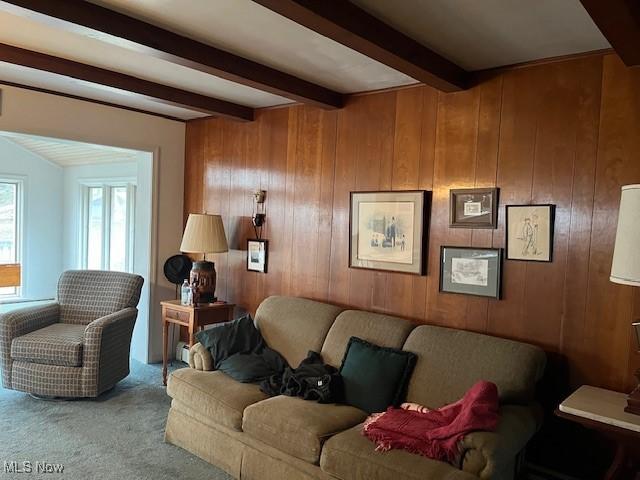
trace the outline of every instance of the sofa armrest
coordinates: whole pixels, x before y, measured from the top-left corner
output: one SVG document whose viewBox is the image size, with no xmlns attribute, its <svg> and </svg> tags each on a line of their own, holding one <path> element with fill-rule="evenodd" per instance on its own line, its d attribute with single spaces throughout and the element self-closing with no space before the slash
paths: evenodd
<svg viewBox="0 0 640 480">
<path fill-rule="evenodd" d="M 83 388 L 87 396 L 95 396 L 110 388 L 129 374 L 129 359 L 131 340 L 138 311 L 135 307 L 130 307 L 97 319 L 87 325 L 84 332 L 83 373 Z"/>
<path fill-rule="evenodd" d="M 194 369 L 199 370 L 206 371 L 210 371 L 214 370 L 213 365 L 213 360 L 211 354 L 201 343 L 197 343 L 191 347 L 189 351 L 189 366 Z"/>
<path fill-rule="evenodd" d="M 58 322 L 60 313 L 60 308 L 58 302 L 45 305 L 20 309 L 4 314 L 0 315 L 0 368 L 2 372 L 2 383 L 7 388 L 11 388 L 11 346 L 13 339 Z"/>
<path fill-rule="evenodd" d="M 462 456 L 462 470 L 475 475 L 482 479 L 505 478 L 513 478 L 516 462 L 516 458 L 539 428 L 541 421 L 541 413 L 539 408 L 535 406 L 526 406 L 506 405 L 500 408 L 500 417 L 497 429 L 493 432 L 474 432 L 463 437 L 459 445 Z"/>
</svg>

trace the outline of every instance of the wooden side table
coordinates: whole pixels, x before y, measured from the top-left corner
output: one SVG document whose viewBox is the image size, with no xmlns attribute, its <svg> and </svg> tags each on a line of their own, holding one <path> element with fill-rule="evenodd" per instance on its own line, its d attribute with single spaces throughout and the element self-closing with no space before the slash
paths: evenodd
<svg viewBox="0 0 640 480">
<path fill-rule="evenodd" d="M 616 454 L 613 462 L 605 476 L 605 480 L 618 479 L 640 479 L 638 472 L 640 465 L 640 416 L 623 411 L 627 404 L 627 394 L 590 386 L 582 386 L 565 400 L 560 405 L 555 414 L 559 417 L 581 424 L 586 427 L 598 431 L 615 442 L 616 446 Z"/>
<path fill-rule="evenodd" d="M 182 305 L 179 300 L 161 301 L 162 311 L 163 335 L 163 385 L 167 385 L 167 369 L 169 353 L 168 350 L 168 339 L 169 325 L 174 324 L 188 328 L 188 344 L 190 348 L 194 343 L 194 334 L 205 326 L 211 324 L 224 322 L 233 320 L 233 317 L 235 304 L 222 303 L 202 304 L 196 307 L 189 305 Z"/>
</svg>

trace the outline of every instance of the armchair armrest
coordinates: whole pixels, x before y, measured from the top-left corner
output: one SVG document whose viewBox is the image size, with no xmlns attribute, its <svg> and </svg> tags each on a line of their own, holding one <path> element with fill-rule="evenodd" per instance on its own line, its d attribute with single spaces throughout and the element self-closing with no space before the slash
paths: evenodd
<svg viewBox="0 0 640 480">
<path fill-rule="evenodd" d="M 534 406 L 527 406 L 505 405 L 500 410 L 500 417 L 497 429 L 493 432 L 474 432 L 464 437 L 459 444 L 462 457 L 461 469 L 477 476 L 482 479 L 499 478 L 513 478 L 516 462 L 516 458 L 539 428 L 541 417 L 540 409 Z"/>
<path fill-rule="evenodd" d="M 196 343 L 190 348 L 189 353 L 189 366 L 194 369 L 199 370 L 206 371 L 210 371 L 214 370 L 213 365 L 213 360 L 211 355 L 209 351 L 200 343 Z"/>
<path fill-rule="evenodd" d="M 85 329 L 84 338 L 83 365 L 83 388 L 88 396 L 96 396 L 112 387 L 116 383 L 129 374 L 129 357 L 132 334 L 138 312 L 136 308 L 130 307 L 97 319 L 88 324 Z"/>
<path fill-rule="evenodd" d="M 0 368 L 2 371 L 2 377 L 3 385 L 7 388 L 11 388 L 11 346 L 13 339 L 55 323 L 59 321 L 60 309 L 58 302 L 45 305 L 21 309 L 0 315 Z"/>
</svg>

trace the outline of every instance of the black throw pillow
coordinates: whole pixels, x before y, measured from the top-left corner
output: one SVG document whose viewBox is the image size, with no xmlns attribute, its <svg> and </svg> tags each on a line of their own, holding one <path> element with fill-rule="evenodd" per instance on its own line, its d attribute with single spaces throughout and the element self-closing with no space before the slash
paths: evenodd
<svg viewBox="0 0 640 480">
<path fill-rule="evenodd" d="M 408 383 L 417 359 L 414 353 L 396 349 L 377 346 L 356 337 L 351 337 L 340 369 L 344 392 L 344 402 L 368 413 L 384 412 L 389 406 L 399 406 L 404 399 Z"/>
<path fill-rule="evenodd" d="M 259 331 L 255 326 L 253 320 L 249 314 L 233 321 L 220 324 L 208 329 L 196 333 L 195 337 L 212 355 L 214 368 L 218 369 L 221 362 L 233 355 L 240 353 L 247 354 L 260 351 L 265 347 L 265 343 Z"/>
</svg>

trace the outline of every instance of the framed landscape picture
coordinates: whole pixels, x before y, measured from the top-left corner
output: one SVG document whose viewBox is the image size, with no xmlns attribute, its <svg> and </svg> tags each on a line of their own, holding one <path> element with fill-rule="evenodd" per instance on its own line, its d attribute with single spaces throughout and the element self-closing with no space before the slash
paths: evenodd
<svg viewBox="0 0 640 480">
<path fill-rule="evenodd" d="M 470 189 L 454 189 L 450 190 L 450 227 L 459 228 L 484 228 L 491 229 L 497 227 L 498 195 L 498 188 L 472 188 Z"/>
<path fill-rule="evenodd" d="M 350 236 L 349 267 L 400 272 L 421 275 L 425 274 L 426 266 L 428 226 L 431 196 L 429 191 L 414 191 L 368 192 L 352 192 L 350 206 Z"/>
<path fill-rule="evenodd" d="M 516 260 L 546 262 L 552 262 L 555 205 L 545 204 L 547 205 L 506 205 L 506 260 Z"/>
<path fill-rule="evenodd" d="M 482 296 L 499 299 L 501 295 L 502 255 L 502 249 L 466 247 L 442 246 L 441 251 L 440 278 L 440 291 L 444 292 Z"/>
<path fill-rule="evenodd" d="M 268 241 L 259 239 L 251 239 L 247 241 L 247 270 L 263 273 L 267 273 L 268 251 Z"/>
</svg>

